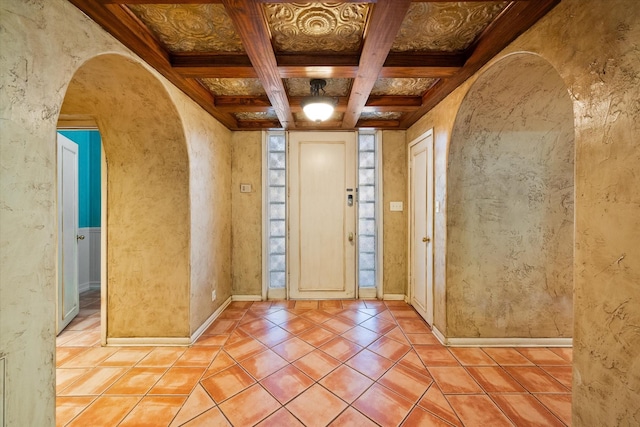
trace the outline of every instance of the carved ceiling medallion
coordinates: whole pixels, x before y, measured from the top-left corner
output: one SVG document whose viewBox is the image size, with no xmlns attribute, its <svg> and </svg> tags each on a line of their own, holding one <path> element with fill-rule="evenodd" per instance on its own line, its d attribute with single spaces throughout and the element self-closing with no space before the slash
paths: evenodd
<svg viewBox="0 0 640 427">
<path fill-rule="evenodd" d="M 259 79 L 249 78 L 204 78 L 199 80 L 216 96 L 256 96 L 265 95 L 266 93 Z"/>
<path fill-rule="evenodd" d="M 369 4 L 347 3 L 312 3 L 308 4 L 294 3 L 292 4 L 265 4 L 264 6 L 272 37 L 273 47 L 279 52 L 355 52 L 359 51 L 369 8 Z"/>
<path fill-rule="evenodd" d="M 419 96 L 423 94 L 438 80 L 434 78 L 382 78 L 377 80 L 371 92 L 371 95 Z"/>
<path fill-rule="evenodd" d="M 339 96 L 348 96 L 351 85 L 351 79 L 345 78 L 336 78 L 334 79 L 326 79 L 326 86 L 324 87 L 325 95 L 334 97 Z M 310 78 L 290 78 L 284 80 L 285 86 L 289 95 L 292 96 L 310 96 Z"/>
<path fill-rule="evenodd" d="M 171 52 L 218 52 L 233 53 L 244 52 L 244 48 L 231 20 L 227 14 L 223 5 L 216 4 L 171 5 L 158 4 L 154 5 L 129 5 L 128 7 L 155 35 Z"/>
<path fill-rule="evenodd" d="M 433 3 L 416 2 L 412 4 L 406 16 L 395 40 L 391 50 L 397 52 L 420 51 L 457 51 L 466 49 L 476 38 L 509 3 L 508 1 L 496 2 L 455 2 Z"/>
</svg>

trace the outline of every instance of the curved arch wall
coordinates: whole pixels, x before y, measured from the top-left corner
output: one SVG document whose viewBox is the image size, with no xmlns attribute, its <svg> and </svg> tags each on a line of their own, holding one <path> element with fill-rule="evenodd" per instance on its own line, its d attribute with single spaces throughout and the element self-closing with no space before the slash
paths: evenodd
<svg viewBox="0 0 640 427">
<path fill-rule="evenodd" d="M 565 84 L 557 72 L 545 59 L 533 54 L 521 53 L 511 55 L 496 62 L 477 78 L 461 103 L 453 127 L 449 150 L 447 180 L 447 305 L 447 333 L 453 337 L 504 338 L 547 338 L 572 337 L 573 261 L 574 137 L 572 104 Z"/>
</svg>

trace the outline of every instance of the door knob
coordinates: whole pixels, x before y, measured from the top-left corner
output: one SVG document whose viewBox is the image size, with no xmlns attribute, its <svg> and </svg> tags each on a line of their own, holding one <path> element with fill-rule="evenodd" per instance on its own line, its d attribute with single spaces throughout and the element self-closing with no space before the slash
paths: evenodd
<svg viewBox="0 0 640 427">
<path fill-rule="evenodd" d="M 354 235 L 353 232 L 350 232 L 348 236 L 348 239 L 351 243 L 354 239 Z"/>
<path fill-rule="evenodd" d="M 85 236 L 83 235 L 77 235 L 77 240 L 84 240 L 85 238 Z"/>
<path fill-rule="evenodd" d="M 424 242 L 430 242 L 430 238 L 426 237 L 423 237 L 422 240 Z"/>
</svg>

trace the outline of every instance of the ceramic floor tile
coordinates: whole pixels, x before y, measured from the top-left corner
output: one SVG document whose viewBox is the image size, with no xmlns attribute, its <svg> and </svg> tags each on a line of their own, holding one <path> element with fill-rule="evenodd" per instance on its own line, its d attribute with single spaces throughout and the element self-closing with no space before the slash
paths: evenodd
<svg viewBox="0 0 640 427">
<path fill-rule="evenodd" d="M 410 369 L 401 365 L 396 365 L 390 369 L 378 380 L 378 384 L 382 385 L 402 396 L 413 403 L 417 402 L 427 390 L 434 380 L 428 375 L 424 375 Z"/>
<path fill-rule="evenodd" d="M 203 375 L 203 379 L 207 378 L 236 364 L 235 360 L 230 356 L 222 349 L 215 357 Z"/>
<path fill-rule="evenodd" d="M 301 334 L 301 333 L 314 327 L 315 325 L 314 323 L 301 317 L 296 318 L 285 322 L 280 325 L 281 327 L 290 333 L 296 335 Z"/>
<path fill-rule="evenodd" d="M 244 360 L 240 363 L 243 368 L 257 380 L 260 380 L 286 366 L 289 364 L 288 362 L 271 350 L 267 350 L 263 352 Z"/>
<path fill-rule="evenodd" d="M 375 315 L 375 318 L 392 324 L 397 325 L 396 320 L 393 316 L 390 311 L 384 311 Z"/>
<path fill-rule="evenodd" d="M 290 365 L 273 374 L 261 381 L 262 386 L 270 392 L 281 404 L 285 404 L 311 386 L 315 381 L 294 366 Z"/>
<path fill-rule="evenodd" d="M 375 384 L 370 388 L 359 398 L 353 403 L 353 407 L 377 423 L 383 426 L 396 426 L 400 424 L 412 408 L 412 403 L 397 394 L 378 384 Z"/>
<path fill-rule="evenodd" d="M 562 427 L 565 425 L 559 420 L 540 403 L 536 398 L 529 394 L 501 394 L 492 396 L 493 400 L 502 410 L 516 425 L 520 425 L 534 427 Z"/>
<path fill-rule="evenodd" d="M 226 427 L 231 425 L 227 420 L 218 407 L 213 407 L 207 411 L 188 422 L 182 425 L 182 427 Z"/>
<path fill-rule="evenodd" d="M 363 347 L 365 347 L 377 340 L 381 335 L 359 325 L 358 325 L 353 328 L 343 333 L 341 336 Z"/>
<path fill-rule="evenodd" d="M 278 325 L 283 323 L 294 319 L 298 317 L 298 316 L 286 310 L 280 310 L 275 312 L 266 314 L 264 318 Z"/>
<path fill-rule="evenodd" d="M 451 424 L 458 427 L 462 427 L 461 421 L 460 421 L 455 412 L 439 388 L 436 384 L 432 384 L 422 398 L 418 403 L 419 406 L 425 409 L 450 423 Z"/>
<path fill-rule="evenodd" d="M 272 328 L 277 324 L 264 318 L 260 318 L 251 322 L 242 324 L 239 328 L 244 331 L 251 335 L 259 332 L 263 332 Z"/>
<path fill-rule="evenodd" d="M 255 380 L 238 365 L 235 365 L 201 381 L 202 385 L 215 402 L 219 403 L 238 393 L 248 387 L 254 384 Z"/>
<path fill-rule="evenodd" d="M 341 300 L 342 302 L 342 308 L 345 309 L 363 309 L 367 308 L 366 303 L 362 300 Z"/>
<path fill-rule="evenodd" d="M 250 337 L 237 342 L 231 344 L 227 344 L 223 347 L 227 354 L 231 356 L 235 360 L 238 362 L 264 351 L 268 348 L 262 344 L 258 341 Z"/>
<path fill-rule="evenodd" d="M 425 321 L 420 318 L 396 318 L 396 322 L 405 333 L 432 333 L 431 328 L 427 325 Z"/>
<path fill-rule="evenodd" d="M 546 365 L 550 366 L 565 365 L 571 365 L 571 362 L 566 360 L 565 359 L 549 349 L 545 348 L 518 348 L 518 351 L 528 359 L 538 365 Z"/>
<path fill-rule="evenodd" d="M 385 338 L 386 337 L 394 340 L 406 345 L 411 345 L 411 344 L 408 340 L 405 335 L 399 327 L 397 327 L 384 334 Z"/>
<path fill-rule="evenodd" d="M 384 334 L 392 329 L 396 327 L 396 324 L 389 321 L 382 320 L 378 317 L 373 317 L 362 323 L 360 323 L 360 326 L 364 327 L 370 330 L 379 334 Z"/>
<path fill-rule="evenodd" d="M 316 384 L 305 391 L 285 406 L 289 411 L 306 426 L 310 427 L 321 426 L 326 426 L 342 412 L 347 406 L 347 404 L 321 386 Z"/>
<path fill-rule="evenodd" d="M 295 307 L 293 307 L 297 310 L 309 310 L 318 309 L 318 301 L 309 301 L 301 300 L 295 302 Z"/>
<path fill-rule="evenodd" d="M 128 371 L 121 377 L 110 387 L 106 390 L 104 394 L 117 395 L 145 395 L 158 381 L 166 372 L 168 368 L 160 368 L 134 367 Z"/>
<path fill-rule="evenodd" d="M 334 333 L 339 335 L 344 333 L 351 329 L 355 326 L 355 322 L 342 318 L 335 317 L 329 320 L 328 320 L 322 324 L 322 327 Z"/>
<path fill-rule="evenodd" d="M 324 352 L 318 349 L 317 349 L 302 357 L 293 364 L 293 365 L 302 371 L 307 375 L 317 381 L 326 375 L 340 365 L 340 361 L 336 359 Z"/>
<path fill-rule="evenodd" d="M 340 337 L 336 337 L 330 341 L 320 347 L 320 351 L 321 350 L 338 360 L 343 362 L 349 359 L 364 348 L 344 338 Z"/>
<path fill-rule="evenodd" d="M 414 345 L 413 347 L 421 360 L 426 367 L 439 366 L 447 366 L 456 367 L 460 365 L 456 358 L 451 353 L 448 348 L 440 346 L 424 345 Z"/>
<path fill-rule="evenodd" d="M 121 427 L 147 427 L 152 423 L 156 425 L 169 425 L 185 401 L 186 396 L 148 396 L 143 398 L 118 426 Z"/>
<path fill-rule="evenodd" d="M 428 345 L 441 345 L 437 338 L 431 333 L 424 333 L 420 334 L 414 333 L 405 333 L 408 339 L 411 344 Z"/>
<path fill-rule="evenodd" d="M 205 330 L 204 335 L 209 335 L 228 334 L 232 332 L 236 327 L 238 325 L 238 321 L 230 319 L 217 319 Z"/>
<path fill-rule="evenodd" d="M 543 370 L 567 388 L 568 390 L 572 390 L 572 366 L 540 366 Z"/>
<path fill-rule="evenodd" d="M 149 392 L 149 394 L 156 395 L 163 395 L 167 394 L 174 395 L 182 395 L 189 394 L 193 389 L 205 371 L 205 368 L 189 367 L 172 367 L 165 373 Z"/>
<path fill-rule="evenodd" d="M 304 427 L 304 425 L 298 420 L 285 408 L 282 408 L 277 411 L 255 426 L 258 427 Z"/>
<path fill-rule="evenodd" d="M 152 348 L 124 348 L 120 349 L 116 352 L 100 363 L 101 366 L 125 366 L 131 367 L 135 365 L 139 362 L 151 352 Z"/>
<path fill-rule="evenodd" d="M 572 354 L 573 356 L 572 348 L 550 348 L 548 349 L 561 357 L 565 360 L 569 362 L 572 362 Z"/>
<path fill-rule="evenodd" d="M 70 360 L 60 367 L 67 368 L 71 368 L 94 367 L 99 365 L 103 361 L 118 351 L 118 348 L 108 347 L 95 347 L 87 350 L 76 357 Z"/>
<path fill-rule="evenodd" d="M 103 393 L 106 389 L 125 373 L 127 369 L 125 368 L 98 367 L 90 370 L 63 390 L 59 395 L 66 396 L 98 395 Z"/>
<path fill-rule="evenodd" d="M 410 427 L 419 426 L 442 427 L 450 427 L 451 425 L 433 414 L 425 410 L 418 406 L 416 406 L 402 424 L 402 426 Z"/>
<path fill-rule="evenodd" d="M 411 348 L 410 346 L 398 342 L 392 339 L 386 337 L 382 337 L 376 341 L 368 347 L 368 349 L 386 358 L 395 362 L 401 359 Z"/>
<path fill-rule="evenodd" d="M 322 310 L 309 310 L 311 311 L 306 311 L 300 314 L 300 318 L 301 317 L 312 322 L 317 325 L 320 325 L 328 320 L 332 319 L 334 316 L 331 315 Z"/>
<path fill-rule="evenodd" d="M 509 366 L 504 368 L 510 375 L 530 392 L 533 393 L 565 393 L 569 390 L 538 367 L 525 367 Z"/>
<path fill-rule="evenodd" d="M 64 342 L 60 344 L 56 343 L 57 346 L 70 347 L 91 347 L 100 344 L 101 334 L 99 330 L 93 330 L 91 331 L 74 331 L 62 332 L 65 334 L 65 338 L 67 337 L 71 338 L 69 340 L 63 339 Z"/>
<path fill-rule="evenodd" d="M 365 349 L 346 362 L 347 365 L 366 375 L 371 379 L 376 380 L 381 376 L 393 365 L 392 361 L 381 356 L 367 349 Z"/>
<path fill-rule="evenodd" d="M 485 352 L 501 366 L 506 366 L 513 365 L 518 366 L 533 365 L 533 363 L 525 357 L 514 348 L 482 348 Z"/>
<path fill-rule="evenodd" d="M 326 343 L 336 337 L 336 334 L 318 326 L 312 328 L 305 331 L 298 336 L 299 338 L 313 346 L 318 347 Z"/>
<path fill-rule="evenodd" d="M 208 367 L 219 351 L 221 347 L 191 347 L 186 350 L 174 364 L 175 367 Z"/>
<path fill-rule="evenodd" d="M 337 317 L 345 319 L 350 323 L 354 324 L 358 324 L 367 320 L 373 316 L 370 315 L 361 310 L 347 309 L 337 314 Z"/>
<path fill-rule="evenodd" d="M 424 375 L 428 375 L 426 368 L 422 362 L 413 349 L 406 354 L 402 358 L 398 363 L 399 364 L 420 373 Z"/>
<path fill-rule="evenodd" d="M 253 336 L 265 345 L 270 348 L 283 342 L 294 337 L 294 335 L 285 330 L 278 326 L 264 331 L 255 333 Z"/>
<path fill-rule="evenodd" d="M 281 406 L 267 391 L 257 383 L 220 404 L 219 408 L 234 426 L 251 426 L 262 420 L 280 408 Z"/>
<path fill-rule="evenodd" d="M 176 427 L 181 425 L 207 411 L 216 405 L 215 403 L 201 385 L 197 385 L 193 391 L 188 397 L 171 423 L 169 427 Z"/>
<path fill-rule="evenodd" d="M 468 367 L 467 370 L 471 375 L 482 387 L 487 393 L 526 393 L 526 390 L 505 371 L 500 367 L 482 366 L 484 367 L 473 366 L 475 367 Z"/>
<path fill-rule="evenodd" d="M 352 407 L 349 407 L 338 416 L 329 426 L 334 427 L 374 427 L 379 425 L 368 418 Z"/>
<path fill-rule="evenodd" d="M 156 347 L 138 363 L 137 367 L 171 367 L 179 357 L 183 354 L 186 349 L 181 347 Z"/>
<path fill-rule="evenodd" d="M 568 426 L 571 426 L 572 416 L 572 406 L 571 408 L 572 398 L 571 394 L 535 394 L 534 396 L 547 408 Z"/>
<path fill-rule="evenodd" d="M 496 365 L 496 362 L 487 354 L 483 350 L 479 348 L 456 348 L 454 347 L 449 349 L 454 356 L 460 363 L 461 365 L 468 366 L 479 366 Z"/>
<path fill-rule="evenodd" d="M 68 423 L 94 401 L 97 398 L 94 396 L 83 396 L 79 397 L 56 397 L 56 426 L 62 427 Z"/>
<path fill-rule="evenodd" d="M 90 368 L 57 368 L 56 371 L 56 393 L 60 393 L 64 389 L 72 384 L 85 374 L 90 371 Z"/>
<path fill-rule="evenodd" d="M 137 404 L 141 398 L 138 396 L 100 396 L 67 426 L 72 427 L 84 427 L 88 426 L 97 427 L 111 427 L 117 425 L 133 408 Z"/>
<path fill-rule="evenodd" d="M 56 367 L 59 367 L 68 361 L 74 358 L 80 354 L 89 350 L 88 348 L 84 347 L 58 347 L 56 351 Z"/>
<path fill-rule="evenodd" d="M 202 335 L 193 346 L 223 346 L 227 341 L 230 335 Z"/>
<path fill-rule="evenodd" d="M 441 391 L 445 394 L 476 393 L 481 393 L 483 392 L 479 385 L 475 381 L 467 372 L 463 367 L 428 367 L 428 370 L 433 378 L 437 383 Z"/>
<path fill-rule="evenodd" d="M 323 300 L 319 301 L 319 309 L 332 308 L 342 309 L 343 308 L 342 301 L 340 300 Z"/>
<path fill-rule="evenodd" d="M 309 353 L 314 350 L 314 347 L 308 344 L 302 340 L 296 337 L 293 338 L 271 348 L 282 357 L 288 361 L 292 362 Z"/>
<path fill-rule="evenodd" d="M 217 318 L 222 319 L 240 320 L 246 313 L 248 311 L 245 309 L 236 308 L 232 308 L 228 307 L 230 308 L 225 309 L 223 313 Z"/>
<path fill-rule="evenodd" d="M 364 300 L 364 303 L 367 309 L 377 309 L 382 311 L 387 309 L 387 305 L 384 301 L 372 300 Z"/>
<path fill-rule="evenodd" d="M 352 403 L 357 398 L 368 388 L 373 384 L 372 380 L 351 368 L 345 365 L 342 365 L 323 378 L 319 383 L 336 395 L 348 403 Z"/>
<path fill-rule="evenodd" d="M 226 348 L 234 344 L 241 342 L 247 341 L 247 340 L 252 338 L 252 335 L 240 329 L 234 329 L 229 335 L 229 337 L 226 342 L 223 348 Z"/>
<path fill-rule="evenodd" d="M 481 394 L 476 395 L 452 395 L 446 396 L 449 402 L 463 423 L 465 427 L 483 427 L 487 426 L 496 427 L 510 427 L 514 425 L 503 413 L 487 395 Z"/>
</svg>

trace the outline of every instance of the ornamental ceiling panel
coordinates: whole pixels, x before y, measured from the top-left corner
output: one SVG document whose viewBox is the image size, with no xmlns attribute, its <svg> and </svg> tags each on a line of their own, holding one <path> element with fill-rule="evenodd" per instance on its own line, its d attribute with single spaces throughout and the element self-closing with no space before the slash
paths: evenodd
<svg viewBox="0 0 640 427">
<path fill-rule="evenodd" d="M 397 120 L 402 117 L 402 113 L 396 112 L 363 112 L 360 117 L 361 120 Z"/>
<path fill-rule="evenodd" d="M 325 95 L 334 97 L 339 96 L 348 96 L 350 91 L 352 79 L 344 78 L 336 78 L 334 79 L 326 79 Z M 290 78 L 284 80 L 289 96 L 310 96 L 310 78 Z"/>
<path fill-rule="evenodd" d="M 263 120 L 278 120 L 278 118 L 274 111 L 271 110 L 266 112 L 247 112 L 235 113 L 234 116 L 239 120 L 251 121 L 256 120 L 258 121 Z"/>
<path fill-rule="evenodd" d="M 259 79 L 253 78 L 204 78 L 199 80 L 216 96 L 258 96 L 265 95 L 266 93 Z"/>
<path fill-rule="evenodd" d="M 496 2 L 436 2 L 432 3 L 418 2 L 412 3 L 393 44 L 391 52 L 437 51 L 445 51 L 450 52 L 463 50 L 470 46 L 473 42 L 482 32 L 500 13 L 509 3 L 508 1 Z"/>
<path fill-rule="evenodd" d="M 244 53 L 244 48 L 240 38 L 234 28 L 233 23 L 221 4 L 157 4 L 153 5 L 129 5 L 128 7 L 150 30 L 171 52 L 209 52 Z"/>
<path fill-rule="evenodd" d="M 265 12 L 272 39 L 272 43 L 276 52 L 284 53 L 303 52 L 326 52 L 355 53 L 360 50 L 365 26 L 370 8 L 370 4 L 356 3 L 289 3 L 285 4 L 277 3 L 264 4 Z"/>
<path fill-rule="evenodd" d="M 436 83 L 438 79 L 432 78 L 381 78 L 376 81 L 370 95 L 385 95 L 408 96 L 419 96 L 423 94 L 434 84 Z"/>
</svg>

